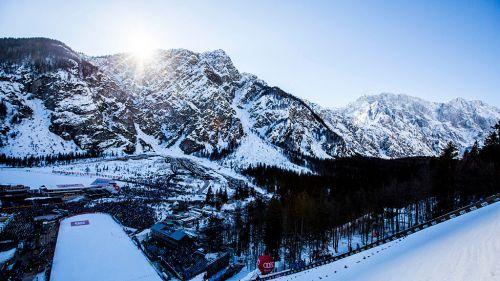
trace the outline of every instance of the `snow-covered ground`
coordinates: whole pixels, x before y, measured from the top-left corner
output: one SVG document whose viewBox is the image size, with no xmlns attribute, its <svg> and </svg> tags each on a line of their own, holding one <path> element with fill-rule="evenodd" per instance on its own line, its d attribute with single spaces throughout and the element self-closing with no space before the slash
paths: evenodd
<svg viewBox="0 0 500 281">
<path fill-rule="evenodd" d="M 249 104 L 246 108 L 241 105 L 241 101 L 245 93 L 241 89 L 235 92 L 235 98 L 232 103 L 232 107 L 240 121 L 246 136 L 242 141 L 234 153 L 233 153 L 226 159 L 220 161 L 224 166 L 231 167 L 247 168 L 259 164 L 263 164 L 280 167 L 297 172 L 311 172 L 307 169 L 299 166 L 293 163 L 283 155 L 279 148 L 258 136 L 256 132 L 252 129 L 255 124 L 251 121 Z"/>
<path fill-rule="evenodd" d="M 59 184 L 79 184 L 88 185 L 94 181 L 96 177 L 61 175 L 52 173 L 52 168 L 48 167 L 46 168 L 0 168 L 0 184 L 20 184 L 28 186 L 33 189 L 36 189 L 43 185 L 52 186 Z"/>
<path fill-rule="evenodd" d="M 16 252 L 16 248 L 14 248 L 9 250 L 1 252 L 0 253 L 0 265 L 2 265 L 6 262 L 13 258 Z"/>
<path fill-rule="evenodd" d="M 58 164 L 45 167 L 23 168 L 16 168 L 0 167 L 0 184 L 23 184 L 35 189 L 43 185 L 69 184 L 76 183 L 87 185 L 97 178 L 111 178 L 120 181 L 144 182 L 157 181 L 164 183 L 171 182 L 171 187 L 190 195 L 189 200 L 203 200 L 209 186 L 213 192 L 227 190 L 228 194 L 232 195 L 234 186 L 245 183 L 261 194 L 266 192 L 255 186 L 245 177 L 231 169 L 226 168 L 208 160 L 199 161 L 193 156 L 179 158 L 154 154 L 81 160 L 70 164 Z M 186 200 L 188 199 L 179 197 L 178 200 Z"/>
<path fill-rule="evenodd" d="M 463 281 L 476 280 L 489 281 L 500 280 L 500 203 L 494 204 L 418 232 L 403 239 L 397 240 L 329 264 L 306 271 L 276 279 L 280 281 L 291 280 L 333 280 L 352 281 L 357 280 L 370 281 L 385 281 L 416 280 L 438 281 L 445 280 Z"/>
<path fill-rule="evenodd" d="M 61 221 L 57 241 L 53 264 L 51 272 L 51 281 L 66 281 L 64 280 L 81 281 L 110 280 L 140 280 L 149 281 L 161 279 L 155 270 L 137 246 L 133 244 L 120 225 L 114 221 L 112 217 L 106 214 L 84 214 L 67 218 Z"/>
<path fill-rule="evenodd" d="M 1 153 L 20 156 L 29 155 L 49 155 L 56 154 L 63 151 L 83 152 L 73 141 L 67 141 L 63 139 L 49 130 L 51 116 L 51 112 L 44 106 L 42 101 L 38 99 L 32 99 L 26 96 L 20 94 L 16 97 L 20 99 L 32 110 L 31 118 L 22 120 L 17 126 L 11 126 L 10 135 L 15 134 L 16 138 L 7 138 L 6 141 L 0 149 Z M 20 89 L 13 89 L 9 87 L 9 83 L 2 81 L 0 84 L 0 99 L 5 99 L 5 93 L 11 92 L 16 93 Z M 24 87 L 16 83 L 17 88 Z M 7 116 L 10 118 L 13 116 Z"/>
</svg>

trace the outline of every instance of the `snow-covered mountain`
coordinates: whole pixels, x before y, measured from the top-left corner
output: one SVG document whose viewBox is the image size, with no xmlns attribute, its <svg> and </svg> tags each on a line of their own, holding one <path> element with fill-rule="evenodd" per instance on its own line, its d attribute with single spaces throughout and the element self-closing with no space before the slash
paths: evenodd
<svg viewBox="0 0 500 281">
<path fill-rule="evenodd" d="M 34 154 L 39 155 L 59 152 L 96 150 L 135 154 L 149 152 L 207 157 L 229 166 L 244 166 L 261 162 L 271 164 L 289 163 L 286 155 L 296 154 L 324 158 L 359 154 L 386 157 L 436 154 L 445 143 L 451 140 L 463 148 L 471 145 L 475 139 L 481 140 L 490 128 L 500 117 L 500 110 L 477 101 L 470 102 L 459 99 L 443 104 L 432 103 L 406 96 L 386 94 L 361 98 L 349 106 L 339 109 L 325 109 L 271 86 L 253 75 L 239 72 L 222 50 L 200 53 L 180 49 L 156 51 L 146 62 L 126 53 L 102 57 L 91 57 L 78 53 L 59 41 L 41 38 L 29 39 L 0 39 L 0 153 L 19 156 Z"/>
<path fill-rule="evenodd" d="M 479 101 L 469 101 L 459 98 L 454 99 L 446 103 L 436 103 L 405 95 L 384 93 L 376 96 L 364 96 L 343 108 L 336 110 L 319 109 L 320 114 L 332 127 L 335 132 L 343 137 L 348 145 L 349 149 L 365 155 L 390 158 L 427 155 L 437 155 L 448 142 L 452 141 L 463 150 L 471 146 L 475 140 L 481 143 L 489 132 L 492 125 L 500 119 L 500 110 Z"/>
</svg>

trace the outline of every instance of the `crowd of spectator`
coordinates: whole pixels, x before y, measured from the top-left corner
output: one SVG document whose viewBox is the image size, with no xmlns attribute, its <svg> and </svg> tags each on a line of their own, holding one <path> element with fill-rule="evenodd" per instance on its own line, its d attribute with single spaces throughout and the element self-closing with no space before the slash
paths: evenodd
<svg viewBox="0 0 500 281">
<path fill-rule="evenodd" d="M 16 261 L 8 272 L 0 272 L 1 279 L 8 275 L 10 280 L 22 280 L 27 276 L 33 276 L 46 269 L 49 273 L 55 247 L 57 234 L 57 223 L 54 223 L 55 232 L 47 231 L 41 221 L 34 220 L 38 217 L 57 213 L 64 217 L 85 213 L 97 212 L 110 214 L 124 226 L 140 230 L 149 228 L 156 222 L 156 214 L 153 206 L 164 204 L 164 198 L 172 196 L 172 190 L 151 187 L 139 188 L 131 188 L 125 187 L 119 196 L 99 198 L 84 197 L 77 200 L 72 200 L 59 204 L 53 204 L 21 205 L 8 210 L 14 214 L 14 219 L 0 234 L 0 241 L 13 240 L 16 245 L 21 245 L 25 249 L 19 248 L 16 257 Z M 181 249 L 185 260 L 176 262 L 176 267 L 182 263 L 186 268 L 178 267 L 180 271 L 189 274 L 189 268 L 197 262 L 204 261 L 203 256 L 194 258 L 192 249 Z M 157 257 L 166 255 L 166 251 L 160 251 Z"/>
<path fill-rule="evenodd" d="M 97 212 L 110 214 L 123 225 L 129 227 L 137 229 L 143 229 L 151 227 L 155 221 L 155 216 L 154 212 L 143 199 L 129 199 L 119 201 L 101 202 L 97 204 L 86 204 L 86 202 L 76 202 L 66 205 L 65 208 L 71 214 L 90 213 Z"/>
<path fill-rule="evenodd" d="M 57 228 L 54 224 L 52 231 L 44 234 L 41 230 L 42 228 L 41 222 L 37 222 L 34 218 L 40 215 L 47 214 L 54 207 L 44 206 L 40 206 L 40 208 L 22 208 L 15 211 L 13 220 L 4 230 L 0 235 L 0 241 L 8 241 L 12 240 L 17 248 L 16 253 L 13 259 L 12 267 L 0 272 L 0 280 L 25 280 L 49 268 L 51 263 L 55 247 L 55 240 Z M 45 235 L 52 235 L 53 240 L 48 243 L 42 243 L 42 237 Z"/>
<path fill-rule="evenodd" d="M 36 234 L 35 229 L 35 223 L 33 218 L 40 212 L 32 208 L 26 208 L 16 213 L 12 222 L 8 224 L 6 228 L 0 233 L 0 241 L 11 240 L 20 241 L 33 239 Z"/>
<path fill-rule="evenodd" d="M 207 264 L 207 260 L 205 259 L 203 254 L 197 252 L 191 247 L 187 246 L 183 246 L 176 249 L 172 249 L 164 253 L 161 258 L 163 263 L 167 263 L 186 280 L 190 279 L 201 272 L 206 268 Z"/>
</svg>

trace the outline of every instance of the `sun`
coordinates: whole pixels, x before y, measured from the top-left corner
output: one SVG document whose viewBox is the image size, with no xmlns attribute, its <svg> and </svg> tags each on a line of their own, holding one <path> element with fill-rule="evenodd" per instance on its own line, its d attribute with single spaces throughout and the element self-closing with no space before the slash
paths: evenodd
<svg viewBox="0 0 500 281">
<path fill-rule="evenodd" d="M 144 62 L 150 59 L 154 53 L 155 47 L 155 43 L 153 37 L 147 31 L 131 30 L 127 35 L 128 41 L 127 45 L 127 49 L 138 62 Z"/>
</svg>

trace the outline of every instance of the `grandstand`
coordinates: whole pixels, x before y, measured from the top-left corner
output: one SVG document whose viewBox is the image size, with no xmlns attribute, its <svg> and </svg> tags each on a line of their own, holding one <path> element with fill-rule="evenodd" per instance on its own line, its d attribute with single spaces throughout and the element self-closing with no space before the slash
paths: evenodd
<svg viewBox="0 0 500 281">
<path fill-rule="evenodd" d="M 2 206 L 5 207 L 5 206 L 9 206 L 15 203 L 21 202 L 30 195 L 29 192 L 30 191 L 29 187 L 22 185 L 18 185 L 0 184 L 0 201 L 2 202 Z"/>
<path fill-rule="evenodd" d="M 83 194 L 84 190 L 88 188 L 89 187 L 86 187 L 81 184 L 65 184 L 61 185 L 57 185 L 54 187 L 50 187 L 44 186 L 40 187 L 40 193 L 46 196 L 51 197 L 57 197 L 62 196 L 60 197 L 71 196 L 75 196 Z"/>
<path fill-rule="evenodd" d="M 81 184 L 63 184 L 57 185 L 54 187 L 41 186 L 39 190 L 42 195 L 49 197 L 56 197 L 69 199 L 73 198 L 77 196 L 85 195 L 91 198 L 96 198 L 113 194 L 118 193 L 119 189 L 114 182 L 110 181 L 103 181 L 98 179 L 89 186 L 85 186 Z"/>
<path fill-rule="evenodd" d="M 190 237 L 181 229 L 176 229 L 175 223 L 169 222 L 157 223 L 151 228 L 152 240 L 146 243 L 146 250 L 150 256 L 159 258 L 162 267 L 173 275 L 182 280 L 187 280 L 205 271 L 208 264 L 204 254 L 196 250 L 195 241 Z"/>
<path fill-rule="evenodd" d="M 190 248 L 179 248 L 179 249 L 168 252 L 161 257 L 161 265 L 170 272 L 172 273 L 182 280 L 188 280 L 197 275 L 205 271 L 208 263 L 203 254 Z"/>
</svg>

